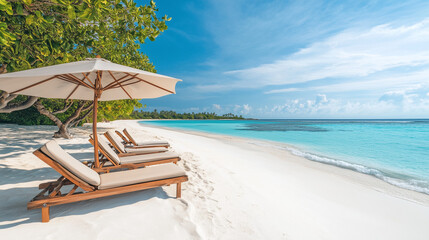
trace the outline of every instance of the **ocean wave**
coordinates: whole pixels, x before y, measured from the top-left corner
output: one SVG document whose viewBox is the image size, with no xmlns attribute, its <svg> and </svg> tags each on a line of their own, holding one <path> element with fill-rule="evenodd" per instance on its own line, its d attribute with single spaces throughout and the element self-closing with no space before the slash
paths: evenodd
<svg viewBox="0 0 429 240">
<path fill-rule="evenodd" d="M 429 182 L 423 180 L 415 179 L 410 177 L 404 178 L 399 178 L 392 176 L 395 174 L 390 174 L 377 169 L 357 164 L 351 163 L 341 160 L 339 160 L 301 151 L 297 149 L 290 147 L 286 147 L 286 149 L 295 155 L 303 157 L 309 160 L 332 165 L 362 173 L 376 177 L 388 183 L 396 186 L 402 188 L 419 192 L 429 194 Z"/>
</svg>

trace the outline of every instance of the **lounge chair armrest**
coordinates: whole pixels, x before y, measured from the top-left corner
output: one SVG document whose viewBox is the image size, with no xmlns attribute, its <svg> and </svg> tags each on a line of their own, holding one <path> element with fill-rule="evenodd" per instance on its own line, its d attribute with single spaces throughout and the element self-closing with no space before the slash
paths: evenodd
<svg viewBox="0 0 429 240">
<path fill-rule="evenodd" d="M 92 168 L 92 170 L 96 171 L 98 173 L 107 173 L 111 170 L 108 168 Z"/>
<path fill-rule="evenodd" d="M 148 153 L 143 153 L 133 152 L 131 153 L 118 153 L 117 155 L 120 157 L 132 156 L 139 155 L 147 154 Z"/>
<path fill-rule="evenodd" d="M 149 148 L 160 147 L 169 148 L 169 146 L 165 145 L 161 145 L 157 146 L 127 146 L 127 148 L 136 149 L 142 149 Z"/>
<path fill-rule="evenodd" d="M 120 167 L 123 168 L 128 168 L 129 170 L 136 169 L 137 169 L 137 166 L 133 164 L 121 164 Z"/>
<path fill-rule="evenodd" d="M 96 168 L 93 168 L 93 170 L 99 173 L 107 173 L 113 170 L 129 169 L 130 170 L 139 168 L 134 164 L 120 164 L 122 165 L 112 166 Z"/>
</svg>

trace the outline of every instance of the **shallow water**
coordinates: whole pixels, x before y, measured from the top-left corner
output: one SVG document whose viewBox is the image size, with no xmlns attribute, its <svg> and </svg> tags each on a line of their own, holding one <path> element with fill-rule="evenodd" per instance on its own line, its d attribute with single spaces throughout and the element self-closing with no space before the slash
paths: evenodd
<svg viewBox="0 0 429 240">
<path fill-rule="evenodd" d="M 276 141 L 289 144 L 295 147 L 290 149 L 294 154 L 302 156 L 312 160 L 335 165 L 375 176 L 392 184 L 405 188 L 429 194 L 429 120 L 174 120 L 164 121 L 154 120 L 141 123 L 169 127 L 244 137 Z"/>
</svg>

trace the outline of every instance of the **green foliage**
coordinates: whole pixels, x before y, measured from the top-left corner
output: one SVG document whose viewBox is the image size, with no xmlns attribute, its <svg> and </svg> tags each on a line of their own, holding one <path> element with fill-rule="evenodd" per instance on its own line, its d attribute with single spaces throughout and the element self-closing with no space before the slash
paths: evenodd
<svg viewBox="0 0 429 240">
<path fill-rule="evenodd" d="M 109 121 L 121 118 L 121 119 L 130 118 L 135 108 L 141 108 L 142 104 L 137 100 L 133 100 L 129 99 L 130 100 L 121 100 L 113 101 L 99 102 L 97 119 L 99 120 L 97 121 Z"/>
<path fill-rule="evenodd" d="M 130 116 L 131 118 L 136 119 L 244 119 L 241 115 L 239 116 L 235 115 L 231 113 L 225 114 L 220 116 L 215 113 L 201 112 L 203 113 L 177 113 L 173 111 L 162 111 L 158 112 L 155 108 L 155 110 L 151 112 L 145 111 L 139 110 L 141 111 L 134 111 Z"/>
<path fill-rule="evenodd" d="M 30 107 L 30 108 L 20 111 L 16 111 L 11 113 L 5 114 L 7 113 L 0 113 L 0 123 L 14 123 L 22 125 L 55 125 L 50 119 L 40 114 L 36 108 L 34 107 Z"/>
<path fill-rule="evenodd" d="M 113 62 L 148 71 L 155 72 L 154 66 L 150 63 L 148 57 L 140 52 L 141 44 L 148 39 L 153 41 L 162 32 L 167 29 L 166 22 L 171 19 L 166 16 L 160 18 L 156 15 L 157 9 L 155 4 L 152 0 L 146 6 L 139 6 L 132 0 L 85 0 L 81 1 L 67 0 L 20 0 L 10 1 L 0 0 L 0 65 L 7 65 L 7 71 L 10 72 L 81 60 L 98 55 Z M 100 103 L 99 117 L 103 120 L 111 120 L 118 116 L 127 116 L 133 111 L 134 107 L 142 107 L 137 100 L 124 100 Z M 37 124 L 46 122 L 46 118 L 41 116 L 32 119 L 18 120 L 14 117 L 19 115 L 26 118 L 26 112 L 31 113 L 33 109 L 27 109 L 10 117 L 13 121 Z M 65 104 L 65 100 L 46 100 L 42 102 L 47 109 L 52 109 Z M 74 112 L 72 107 L 60 119 L 64 118 Z"/>
<path fill-rule="evenodd" d="M 80 60 L 98 55 L 106 59 L 133 67 L 150 71 L 154 71 L 153 66 L 145 55 L 140 52 L 140 43 L 144 43 L 146 39 L 154 40 L 160 33 L 167 29 L 166 21 L 171 20 L 165 16 L 159 19 L 156 14 L 157 8 L 152 0 L 148 6 L 137 6 L 133 0 L 88 0 L 82 1 L 60 0 L 22 0 L 10 1 L 0 0 L 0 64 L 7 64 L 8 72 Z"/>
</svg>

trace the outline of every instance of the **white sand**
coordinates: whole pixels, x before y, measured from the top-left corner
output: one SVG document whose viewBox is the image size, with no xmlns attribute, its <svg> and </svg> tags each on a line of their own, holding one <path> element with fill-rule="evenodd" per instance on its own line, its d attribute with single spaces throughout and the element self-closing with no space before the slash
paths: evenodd
<svg viewBox="0 0 429 240">
<path fill-rule="evenodd" d="M 208 134 L 191 134 L 187 132 L 141 126 L 135 121 L 117 121 L 99 124 L 101 132 L 109 128 L 128 128 L 140 138 L 169 140 L 174 150 L 180 154 L 183 160 L 179 163 L 187 172 L 190 181 L 183 184 L 182 199 L 174 199 L 175 186 L 166 187 L 82 202 L 51 207 L 51 222 L 40 223 L 40 210 L 26 211 L 26 203 L 38 193 L 37 185 L 42 182 L 56 179 L 59 175 L 31 153 L 49 139 L 56 127 L 44 126 L 34 126 L 0 125 L 0 239 L 202 239 L 425 239 L 429 239 L 429 196 L 395 187 L 373 177 L 347 170 L 310 161 L 293 155 L 282 149 L 276 144 L 254 140 Z M 83 160 L 92 159 L 91 146 L 86 140 L 91 128 L 73 129 L 75 138 L 71 140 L 58 140 L 61 146 L 77 158 Z"/>
</svg>

